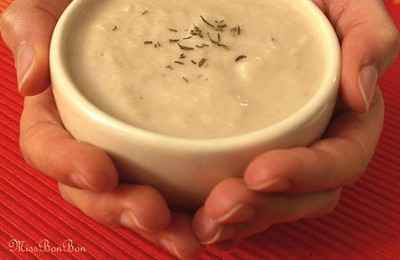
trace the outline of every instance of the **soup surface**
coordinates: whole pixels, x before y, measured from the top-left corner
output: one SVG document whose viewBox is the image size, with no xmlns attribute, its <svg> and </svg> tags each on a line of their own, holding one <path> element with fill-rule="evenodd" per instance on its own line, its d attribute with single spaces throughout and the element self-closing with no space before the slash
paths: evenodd
<svg viewBox="0 0 400 260">
<path fill-rule="evenodd" d="M 260 0 L 226 0 L 102 0 L 93 5 L 92 11 L 79 13 L 69 37 L 67 54 L 70 73 L 73 80 L 87 99 L 105 112 L 136 127 L 171 136 L 199 139 L 235 136 L 264 128 L 283 120 L 303 107 L 320 87 L 325 72 L 326 48 L 318 26 L 313 25 L 311 19 L 289 6 L 290 1 Z"/>
</svg>

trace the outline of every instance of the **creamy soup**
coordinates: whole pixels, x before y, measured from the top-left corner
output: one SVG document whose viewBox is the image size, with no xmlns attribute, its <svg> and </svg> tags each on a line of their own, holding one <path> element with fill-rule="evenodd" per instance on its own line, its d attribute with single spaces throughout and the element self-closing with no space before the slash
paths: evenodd
<svg viewBox="0 0 400 260">
<path fill-rule="evenodd" d="M 68 38 L 68 63 L 72 79 L 88 99 L 103 111 L 136 127 L 167 135 L 188 138 L 212 138 L 234 136 L 262 129 L 283 120 L 304 106 L 320 87 L 326 68 L 326 45 L 320 34 L 321 28 L 313 25 L 310 18 L 286 5 L 291 1 L 263 0 L 104 0 L 96 3 L 91 12 L 80 13 L 75 21 L 75 28 Z"/>
</svg>

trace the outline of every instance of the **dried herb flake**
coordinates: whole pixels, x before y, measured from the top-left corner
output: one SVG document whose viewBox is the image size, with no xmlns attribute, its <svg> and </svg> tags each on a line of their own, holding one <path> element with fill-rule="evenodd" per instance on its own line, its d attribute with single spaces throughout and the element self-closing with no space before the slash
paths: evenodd
<svg viewBox="0 0 400 260">
<path fill-rule="evenodd" d="M 205 43 L 201 44 L 195 45 L 195 47 L 200 48 L 209 47 L 209 45 L 207 44 L 203 44 Z"/>
<path fill-rule="evenodd" d="M 198 64 L 198 65 L 200 68 L 206 63 L 207 59 L 206 58 L 202 58 Z"/>
<path fill-rule="evenodd" d="M 242 55 L 238 56 L 235 60 L 235 62 L 238 62 L 243 59 L 246 59 L 248 57 L 245 55 Z"/>
<path fill-rule="evenodd" d="M 182 45 L 178 43 L 176 44 L 178 45 L 180 49 L 185 50 L 194 50 L 194 48 L 192 47 Z"/>
<path fill-rule="evenodd" d="M 209 22 L 202 16 L 200 16 L 200 17 L 204 23 L 211 27 L 215 29 L 216 28 L 215 25 L 214 25 Z"/>
</svg>

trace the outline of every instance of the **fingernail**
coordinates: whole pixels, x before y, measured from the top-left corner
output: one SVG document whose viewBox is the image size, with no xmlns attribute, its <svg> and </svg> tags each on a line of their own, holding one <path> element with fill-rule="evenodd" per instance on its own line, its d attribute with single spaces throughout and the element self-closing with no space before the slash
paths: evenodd
<svg viewBox="0 0 400 260">
<path fill-rule="evenodd" d="M 229 239 L 233 237 L 235 231 L 233 226 L 227 225 L 223 225 L 219 224 L 214 220 L 210 218 L 206 217 L 208 218 L 203 218 L 203 220 L 195 225 L 194 224 L 194 229 L 195 233 L 201 244 L 206 245 Z"/>
<path fill-rule="evenodd" d="M 221 217 L 216 220 L 219 223 L 236 223 L 249 221 L 255 214 L 255 210 L 251 206 L 244 204 L 239 204 L 235 206 Z"/>
<path fill-rule="evenodd" d="M 132 210 L 125 210 L 121 213 L 120 218 L 120 224 L 125 227 L 128 228 L 135 230 L 139 229 L 145 232 L 149 233 L 153 233 L 154 231 L 146 227 L 139 219 L 134 213 Z"/>
<path fill-rule="evenodd" d="M 200 239 L 200 243 L 204 245 L 208 245 L 234 238 L 235 230 L 233 226 L 223 225 L 219 225 L 215 232 L 208 235 L 208 238 L 204 239 Z"/>
<path fill-rule="evenodd" d="M 92 190 L 92 188 L 85 176 L 78 174 L 72 174 L 71 177 L 70 177 L 73 183 L 74 184 L 78 187 L 83 189 L 87 189 Z"/>
<path fill-rule="evenodd" d="M 16 67 L 17 71 L 18 85 L 20 92 L 28 76 L 33 64 L 34 55 L 34 51 L 32 47 L 25 42 L 25 43 L 20 44 L 20 45 L 17 50 Z"/>
<path fill-rule="evenodd" d="M 259 191 L 270 192 L 281 192 L 286 191 L 290 189 L 290 183 L 288 180 L 280 178 L 276 178 L 278 179 L 274 179 L 261 181 L 254 185 L 249 185 L 249 188 L 253 190 Z"/>
<path fill-rule="evenodd" d="M 366 109 L 366 111 L 369 111 L 372 102 L 375 95 L 379 76 L 378 71 L 375 66 L 370 65 L 363 67 L 360 72 L 359 81 L 359 86 L 360 90 Z"/>
<path fill-rule="evenodd" d="M 223 226 L 221 225 L 219 225 L 217 229 L 213 232 L 209 234 L 205 237 L 200 239 L 201 243 L 202 244 L 206 245 L 215 243 L 215 242 L 219 241 L 222 235 L 223 231 Z"/>
<path fill-rule="evenodd" d="M 181 255 L 177 249 L 177 248 L 174 243 L 166 239 L 164 239 L 160 241 L 161 244 L 166 250 L 180 259 L 183 259 L 183 256 Z"/>
</svg>

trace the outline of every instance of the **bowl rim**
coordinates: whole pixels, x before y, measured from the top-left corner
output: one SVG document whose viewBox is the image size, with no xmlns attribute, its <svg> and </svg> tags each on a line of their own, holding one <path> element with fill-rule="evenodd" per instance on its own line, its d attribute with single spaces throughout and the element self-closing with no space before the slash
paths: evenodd
<svg viewBox="0 0 400 260">
<path fill-rule="evenodd" d="M 327 66 L 327 71 L 319 89 L 309 101 L 300 109 L 285 119 L 267 127 L 257 130 L 239 135 L 223 137 L 202 139 L 192 139 L 188 138 L 171 136 L 154 132 L 136 127 L 110 115 L 99 108 L 85 97 L 75 85 L 69 73 L 65 62 L 64 55 L 65 51 L 63 51 L 66 46 L 64 39 L 65 35 L 65 31 L 68 27 L 73 16 L 83 3 L 87 3 L 88 0 L 75 0 L 69 5 L 59 19 L 53 33 L 50 46 L 50 69 L 52 81 L 62 82 L 62 88 L 55 87 L 64 95 L 67 96 L 69 102 L 78 108 L 82 113 L 95 121 L 126 135 L 133 138 L 139 138 L 144 142 L 157 143 L 158 146 L 163 146 L 169 149 L 213 151 L 218 151 L 238 149 L 263 143 L 276 139 L 291 131 L 296 127 L 302 126 L 312 119 L 329 101 L 333 96 L 336 97 L 339 85 L 341 68 L 340 45 L 336 33 L 327 17 L 323 13 L 312 1 L 306 0 L 289 1 L 298 8 L 302 10 L 307 10 L 312 19 L 317 20 L 319 25 L 324 28 L 324 43 L 330 51 L 326 54 Z"/>
</svg>

